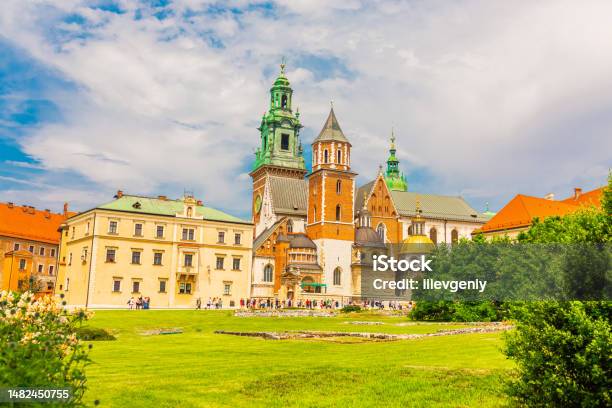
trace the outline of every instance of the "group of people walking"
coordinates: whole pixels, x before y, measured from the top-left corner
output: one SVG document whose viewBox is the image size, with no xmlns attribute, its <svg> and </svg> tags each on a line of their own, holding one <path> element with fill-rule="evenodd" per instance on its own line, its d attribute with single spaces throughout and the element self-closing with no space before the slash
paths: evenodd
<svg viewBox="0 0 612 408">
<path fill-rule="evenodd" d="M 209 297 L 205 305 L 206 310 L 207 309 L 221 309 L 223 306 L 223 302 L 222 298 L 213 297 L 212 299 Z M 202 309 L 202 299 L 197 297 L 196 302 L 196 309 Z"/>
<path fill-rule="evenodd" d="M 140 296 L 137 298 L 131 297 L 127 302 L 129 310 L 140 309 L 149 309 L 150 305 L 150 297 L 144 297 Z"/>
</svg>

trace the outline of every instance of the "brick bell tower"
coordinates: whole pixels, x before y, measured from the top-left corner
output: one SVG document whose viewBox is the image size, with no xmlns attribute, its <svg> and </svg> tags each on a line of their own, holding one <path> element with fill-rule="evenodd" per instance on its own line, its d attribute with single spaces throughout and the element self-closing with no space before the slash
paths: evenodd
<svg viewBox="0 0 612 408">
<path fill-rule="evenodd" d="M 309 182 L 308 211 L 306 229 L 307 234 L 317 245 L 320 251 L 326 287 L 328 295 L 347 296 L 351 295 L 350 280 L 351 246 L 354 240 L 354 210 L 355 180 L 356 174 L 351 171 L 350 164 L 351 144 L 342 132 L 332 107 L 321 132 L 312 144 L 312 173 L 308 176 Z"/>
<path fill-rule="evenodd" d="M 292 108 L 292 101 L 293 91 L 285 74 L 285 62 L 280 65 L 280 73 L 270 90 L 270 101 L 268 111 L 263 115 L 259 128 L 261 144 L 255 153 L 255 159 L 250 175 L 253 181 L 253 195 L 252 199 L 253 221 L 256 225 L 259 221 L 262 205 L 265 181 L 268 175 L 303 180 L 307 172 L 303 156 L 303 149 L 299 137 L 299 133 L 302 126 L 299 119 L 299 111 L 294 112 Z"/>
</svg>

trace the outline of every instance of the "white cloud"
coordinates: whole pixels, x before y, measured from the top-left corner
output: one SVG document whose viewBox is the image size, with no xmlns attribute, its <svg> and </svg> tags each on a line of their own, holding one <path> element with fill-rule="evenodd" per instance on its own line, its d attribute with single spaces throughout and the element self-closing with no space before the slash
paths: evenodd
<svg viewBox="0 0 612 408">
<path fill-rule="evenodd" d="M 268 18 L 266 10 L 246 10 L 237 17 L 230 13 L 202 13 L 185 20 L 183 12 L 204 10 L 207 2 L 181 1 L 170 7 L 176 13 L 161 21 L 146 12 L 138 22 L 132 18 L 138 3 L 122 0 L 122 7 L 130 12 L 121 15 L 87 8 L 80 2 L 24 2 L 16 0 L 4 4 L 0 19 L 0 34 L 81 86 L 78 96 L 70 100 L 57 96 L 67 121 L 40 128 L 22 142 L 24 150 L 48 169 L 72 169 L 110 191 L 117 189 L 154 194 L 171 185 L 175 194 L 187 188 L 196 190 L 205 201 L 235 212 L 248 211 L 249 184 L 244 171 L 259 140 L 255 127 L 268 101 L 267 92 L 272 80 L 263 73 L 275 68 L 282 55 L 288 56 L 288 72 L 307 132 L 318 133 L 332 98 L 343 129 L 354 145 L 352 165 L 370 178 L 385 159 L 390 126 L 395 126 L 403 169 L 425 168 L 433 177 L 428 191 L 453 194 L 463 192 L 479 203 L 492 194 L 498 205 L 517 192 L 542 195 L 555 187 L 559 196 L 567 195 L 574 182 L 588 188 L 603 183 L 610 162 L 612 118 L 612 86 L 612 54 L 610 50 L 612 4 L 605 2 L 510 2 L 322 2 L 280 1 L 277 10 L 281 18 Z M 87 16 L 91 36 L 52 44 L 48 33 L 56 29 L 55 16 L 72 11 Z M 291 65 L 309 56 L 336 57 L 352 74 L 314 75 L 314 67 Z M 211 37 L 225 47 L 211 47 Z"/>
</svg>

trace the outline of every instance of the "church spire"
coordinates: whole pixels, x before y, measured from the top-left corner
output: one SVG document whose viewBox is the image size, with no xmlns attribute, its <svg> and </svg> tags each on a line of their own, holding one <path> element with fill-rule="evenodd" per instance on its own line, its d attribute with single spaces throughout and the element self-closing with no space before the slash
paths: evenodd
<svg viewBox="0 0 612 408">
<path fill-rule="evenodd" d="M 269 110 L 264 114 L 259 128 L 261 143 L 255 154 L 256 158 L 253 167 L 253 172 L 264 165 L 294 169 L 306 172 L 302 146 L 299 137 L 299 132 L 302 127 L 298 111 L 294 114 L 292 110 L 292 99 L 293 91 L 285 73 L 286 63 L 284 57 L 280 64 L 280 71 L 270 90 L 270 99 Z"/>
<path fill-rule="evenodd" d="M 404 175 L 399 170 L 399 161 L 396 156 L 396 151 L 394 129 L 392 128 L 390 140 L 389 158 L 387 160 L 387 169 L 385 173 L 385 180 L 390 190 L 399 191 L 407 191 L 407 183 Z"/>
</svg>

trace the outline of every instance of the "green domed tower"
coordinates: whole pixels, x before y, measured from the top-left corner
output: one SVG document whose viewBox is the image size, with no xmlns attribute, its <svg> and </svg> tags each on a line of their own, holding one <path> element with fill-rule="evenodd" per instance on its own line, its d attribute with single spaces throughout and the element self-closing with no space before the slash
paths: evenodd
<svg viewBox="0 0 612 408">
<path fill-rule="evenodd" d="M 407 191 L 408 185 L 404 174 L 399 172 L 399 161 L 396 156 L 395 139 L 394 132 L 392 131 L 391 139 L 390 155 L 387 161 L 387 169 L 385 173 L 385 180 L 387 185 L 390 190 L 395 191 Z"/>
<path fill-rule="evenodd" d="M 270 103 L 268 112 L 264 114 L 259 128 L 261 141 L 261 145 L 255 153 L 255 161 L 251 170 L 255 171 L 262 166 L 267 165 L 302 170 L 306 173 L 303 150 L 299 137 L 299 132 L 302 127 L 299 118 L 299 111 L 293 112 L 292 107 L 292 97 L 293 91 L 285 74 L 285 62 L 280 64 L 281 70 L 270 91 Z"/>
</svg>

